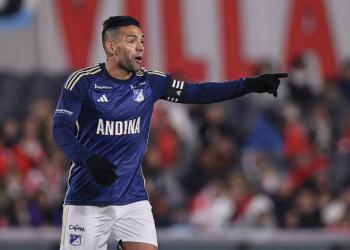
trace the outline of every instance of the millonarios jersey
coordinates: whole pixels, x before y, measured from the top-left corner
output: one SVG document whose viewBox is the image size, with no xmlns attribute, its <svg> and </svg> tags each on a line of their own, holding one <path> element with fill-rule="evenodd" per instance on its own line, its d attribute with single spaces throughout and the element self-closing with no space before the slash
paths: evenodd
<svg viewBox="0 0 350 250">
<path fill-rule="evenodd" d="M 120 205 L 148 199 L 141 167 L 141 163 L 146 150 L 153 106 L 157 100 L 162 99 L 174 102 L 193 103 L 209 103 L 224 100 L 243 95 L 249 92 L 246 87 L 244 79 L 234 81 L 215 83 L 190 84 L 173 78 L 169 75 L 158 71 L 148 71 L 144 69 L 134 73 L 128 80 L 119 80 L 110 76 L 105 67 L 105 63 L 79 70 L 71 74 L 66 80 L 55 112 L 53 124 L 54 139 L 63 149 L 73 162 L 70 171 L 65 204 L 82 205 Z M 112 162 L 116 167 L 117 180 L 110 186 L 104 187 L 96 182 L 84 164 L 93 155 L 98 155 Z"/>
</svg>

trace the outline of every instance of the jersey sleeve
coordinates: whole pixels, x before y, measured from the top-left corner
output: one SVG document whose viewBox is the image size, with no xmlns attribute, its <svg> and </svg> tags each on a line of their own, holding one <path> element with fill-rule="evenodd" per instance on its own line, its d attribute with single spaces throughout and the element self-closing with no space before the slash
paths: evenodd
<svg viewBox="0 0 350 250">
<path fill-rule="evenodd" d="M 172 79 L 171 75 L 163 73 L 164 72 L 158 71 L 153 71 L 149 70 L 148 72 L 147 70 L 147 76 L 151 84 L 154 100 L 155 101 L 156 101 L 162 98 L 165 94 L 169 86 Z"/>
<path fill-rule="evenodd" d="M 94 154 L 85 147 L 77 140 L 76 135 L 77 130 L 76 125 L 80 112 L 81 108 L 87 92 L 84 86 L 84 82 L 80 80 L 73 85 L 72 84 L 72 75 L 67 80 L 62 90 L 55 112 L 53 120 L 53 136 L 55 141 L 63 150 L 70 158 L 70 159 L 76 163 L 84 163 Z"/>
<path fill-rule="evenodd" d="M 250 92 L 247 87 L 245 78 L 242 79 L 223 82 L 214 82 L 192 83 L 187 82 L 171 78 L 170 81 L 165 89 L 163 96 L 160 98 L 173 102 L 192 104 L 204 104 L 217 102 L 226 100 L 241 96 L 246 94 Z"/>
</svg>

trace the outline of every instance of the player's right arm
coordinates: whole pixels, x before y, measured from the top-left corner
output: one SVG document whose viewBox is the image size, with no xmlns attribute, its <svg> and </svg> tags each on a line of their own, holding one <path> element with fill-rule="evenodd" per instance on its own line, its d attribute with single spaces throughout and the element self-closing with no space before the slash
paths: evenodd
<svg viewBox="0 0 350 250">
<path fill-rule="evenodd" d="M 70 159 L 77 164 L 85 163 L 94 153 L 89 150 L 77 140 L 76 136 L 77 128 L 76 123 L 78 119 L 84 99 L 86 98 L 86 88 L 84 88 L 84 82 L 80 81 L 80 80 L 73 85 L 75 76 L 74 78 L 75 73 L 73 73 L 67 80 L 62 90 L 55 112 L 53 120 L 53 137 L 55 141 L 63 150 Z"/>
<path fill-rule="evenodd" d="M 77 129 L 76 125 L 84 100 L 86 100 L 87 92 L 87 88 L 83 81 L 78 80 L 76 81 L 77 74 L 73 73 L 67 80 L 62 90 L 53 120 L 53 137 L 55 141 L 63 150 L 67 154 L 71 160 L 77 164 L 81 164 L 88 168 L 89 171 L 96 181 L 102 185 L 108 185 L 112 183 L 116 180 L 116 175 L 113 170 L 114 167 L 112 163 L 105 159 L 95 154 L 79 142 L 76 137 L 76 133 Z"/>
</svg>

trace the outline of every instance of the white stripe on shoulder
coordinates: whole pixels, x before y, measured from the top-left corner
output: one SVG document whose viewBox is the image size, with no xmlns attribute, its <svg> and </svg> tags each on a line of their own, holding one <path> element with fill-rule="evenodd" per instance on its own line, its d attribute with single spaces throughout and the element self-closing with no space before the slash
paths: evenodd
<svg viewBox="0 0 350 250">
<path fill-rule="evenodd" d="M 79 70 L 72 73 L 66 81 L 65 86 L 64 84 L 64 88 L 69 89 L 71 85 L 80 74 L 87 72 L 92 71 L 101 67 L 99 65 L 95 65 L 93 66 L 87 67 Z"/>
<path fill-rule="evenodd" d="M 97 73 L 101 71 L 101 68 L 96 68 L 98 69 L 91 70 L 84 72 L 80 73 L 68 88 L 70 90 L 72 90 L 76 84 L 83 76 L 88 75 L 92 75 Z"/>
<path fill-rule="evenodd" d="M 150 74 L 154 74 L 159 75 L 165 77 L 166 77 L 166 73 L 160 71 L 152 70 L 151 70 L 146 71 Z"/>
<path fill-rule="evenodd" d="M 99 65 L 95 65 L 93 66 L 87 67 L 76 71 L 71 74 L 68 78 L 65 83 L 64 88 L 67 88 L 68 84 L 80 73 L 83 71 L 84 71 L 88 70 L 93 69 L 97 66 Z"/>
</svg>

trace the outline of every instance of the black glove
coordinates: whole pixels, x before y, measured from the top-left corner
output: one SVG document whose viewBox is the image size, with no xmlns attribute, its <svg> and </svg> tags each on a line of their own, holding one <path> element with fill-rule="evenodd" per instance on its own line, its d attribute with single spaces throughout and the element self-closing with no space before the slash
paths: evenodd
<svg viewBox="0 0 350 250">
<path fill-rule="evenodd" d="M 249 91 L 254 92 L 260 93 L 267 92 L 271 94 L 273 94 L 273 96 L 277 97 L 277 90 L 280 83 L 279 77 L 280 78 L 285 78 L 289 75 L 286 73 L 276 73 L 272 74 L 263 74 L 256 77 L 246 79 L 246 84 Z"/>
<path fill-rule="evenodd" d="M 95 155 L 94 155 L 86 161 L 85 165 L 88 170 L 89 170 L 90 174 L 94 177 L 97 182 L 103 186 L 107 186 L 111 184 L 116 180 L 117 176 L 115 172 L 114 173 L 115 166 L 109 161 L 99 156 Z"/>
</svg>

